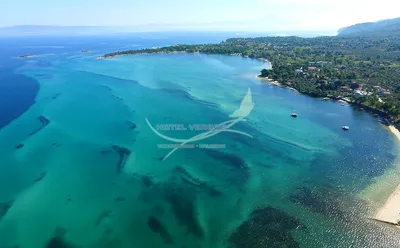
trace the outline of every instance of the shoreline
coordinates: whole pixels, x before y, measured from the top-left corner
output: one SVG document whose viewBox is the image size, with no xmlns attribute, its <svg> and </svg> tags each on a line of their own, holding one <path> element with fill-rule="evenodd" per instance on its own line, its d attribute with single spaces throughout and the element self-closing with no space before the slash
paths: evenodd
<svg viewBox="0 0 400 248">
<path fill-rule="evenodd" d="M 356 103 L 352 100 L 345 97 L 338 97 L 328 96 L 322 97 L 315 96 L 300 92 L 299 90 L 290 86 L 283 85 L 277 81 L 267 78 L 261 77 L 257 74 L 256 79 L 268 81 L 271 85 L 276 86 L 294 91 L 300 94 L 308 96 L 313 98 L 317 98 L 325 100 L 330 100 L 342 103 L 343 104 L 348 104 L 353 107 L 361 109 L 378 116 L 385 118 L 385 123 L 390 123 L 390 116 L 383 112 L 361 104 Z M 198 52 L 176 51 L 169 52 L 164 51 L 154 52 L 140 52 L 140 50 L 136 50 L 139 51 L 136 53 L 107 55 L 99 56 L 95 58 L 96 60 L 111 59 L 122 56 L 144 55 L 149 54 L 201 54 L 210 55 L 212 54 Z M 232 54 L 226 54 L 223 56 L 235 56 L 245 58 L 252 59 L 268 63 L 271 70 L 274 64 L 266 58 L 249 58 L 251 57 L 241 55 L 241 54 L 234 53 Z"/>
<path fill-rule="evenodd" d="M 258 75 L 256 76 L 254 76 L 258 79 L 269 82 L 271 85 L 278 86 L 283 88 L 287 88 L 285 87 L 280 83 L 278 81 L 274 81 L 274 80 L 267 77 L 263 78 L 265 77 L 261 77 Z"/>
<path fill-rule="evenodd" d="M 112 59 L 121 56 L 130 56 L 137 55 L 156 54 L 200 54 L 211 55 L 211 54 L 196 52 L 179 51 L 167 52 L 161 51 L 163 52 L 140 52 L 129 54 L 121 54 L 111 55 L 105 56 L 107 55 L 98 56 L 94 59 L 98 60 L 107 59 Z M 226 54 L 223 56 L 233 56 L 256 60 L 264 62 L 268 64 L 270 68 L 271 70 L 272 68 L 272 62 L 265 58 L 251 58 L 247 56 L 243 56 L 240 54 Z M 217 55 L 219 54 L 214 54 Z"/>
<path fill-rule="evenodd" d="M 95 60 L 112 59 L 117 57 L 126 56 L 142 55 L 151 54 L 197 54 L 195 53 L 189 53 L 185 51 L 176 51 L 174 52 L 156 52 L 152 53 L 146 52 L 140 52 L 132 54 L 119 54 L 110 56 L 106 56 L 104 55 L 96 57 Z"/>
<path fill-rule="evenodd" d="M 384 223 L 391 224 L 395 226 L 400 229 L 400 183 L 397 187 L 384 201 L 381 201 L 380 205 L 375 214 L 373 219 Z M 297 90 L 287 86 L 282 85 L 282 84 L 267 77 L 268 78 L 261 77 L 257 74 L 256 78 L 267 82 L 272 85 L 288 89 L 292 89 L 298 92 Z M 351 105 L 354 107 L 361 107 L 356 104 L 354 104 L 346 99 L 338 99 L 330 97 L 324 97 L 323 100 L 331 100 L 339 102 L 343 104 L 344 103 Z M 400 143 L 400 131 L 393 125 L 388 125 L 389 130 L 397 139 Z M 373 113 L 375 111 L 367 111 Z"/>
<path fill-rule="evenodd" d="M 399 229 L 400 227 L 400 183 L 397 187 L 390 195 L 381 206 L 380 206 L 375 215 L 375 219 L 377 220 L 395 224 Z M 392 125 L 390 125 L 389 128 L 390 132 L 400 141 L 400 131 L 397 129 Z"/>
<path fill-rule="evenodd" d="M 301 92 L 295 88 L 288 85 L 284 85 L 272 79 L 262 77 L 257 74 L 256 79 L 268 81 L 272 85 L 291 90 L 303 95 L 324 100 L 330 100 L 350 105 L 353 107 L 358 108 L 379 117 L 384 118 L 386 125 L 393 122 L 390 116 L 386 113 L 381 111 L 362 104 L 357 103 L 353 100 L 345 97 L 324 96 L 315 96 L 305 93 Z M 96 60 L 111 59 L 121 56 L 146 55 L 144 54 L 201 54 L 210 55 L 212 54 L 198 52 L 176 51 L 169 52 L 164 51 L 154 52 L 140 52 L 139 49 L 137 53 L 121 54 L 108 55 L 99 56 L 95 58 Z M 251 58 L 247 56 L 243 56 L 242 54 L 232 53 L 234 54 L 224 54 L 224 56 L 235 56 L 239 57 L 252 59 L 268 63 L 269 69 L 272 69 L 273 65 L 271 61 L 266 58 Z M 400 138 L 400 131 L 399 136 Z"/>
<path fill-rule="evenodd" d="M 256 78 L 260 80 L 266 81 L 271 84 L 271 85 L 280 87 L 286 89 L 292 90 L 300 94 L 313 98 L 324 100 L 329 100 L 341 103 L 346 105 L 346 104 L 358 109 L 365 111 L 379 118 L 384 118 L 382 119 L 384 120 L 379 122 L 383 122 L 386 126 L 393 125 L 394 121 L 390 119 L 390 116 L 383 112 L 365 105 L 360 104 L 351 99 L 350 99 L 346 97 L 324 96 L 325 97 L 319 96 L 315 96 L 305 93 L 303 93 L 296 89 L 288 85 L 284 85 L 267 77 L 262 77 L 259 75 L 256 76 Z M 399 136 L 398 137 L 400 141 L 400 131 L 397 132 L 399 132 Z M 393 126 L 393 128 L 397 129 Z"/>
<path fill-rule="evenodd" d="M 266 78 L 262 77 L 261 77 L 258 75 L 254 77 L 256 77 L 256 78 L 261 80 L 266 81 L 271 84 L 271 85 L 276 86 L 287 89 L 297 92 L 301 94 L 297 89 L 287 86 L 282 85 L 282 84 L 277 81 L 274 81 L 274 80 L 267 77 Z M 271 66 L 272 66 L 271 62 L 269 62 Z"/>
</svg>

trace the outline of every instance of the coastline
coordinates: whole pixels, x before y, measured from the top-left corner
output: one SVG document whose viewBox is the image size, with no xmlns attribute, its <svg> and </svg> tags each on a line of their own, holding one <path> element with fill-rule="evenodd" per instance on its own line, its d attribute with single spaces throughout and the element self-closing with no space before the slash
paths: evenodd
<svg viewBox="0 0 400 248">
<path fill-rule="evenodd" d="M 280 83 L 278 81 L 274 81 L 274 80 L 267 77 L 263 78 L 265 77 L 261 77 L 258 75 L 254 77 L 256 77 L 257 78 L 261 80 L 262 80 L 266 81 L 275 86 L 278 86 L 284 88 L 284 86 Z"/>
<path fill-rule="evenodd" d="M 289 89 L 306 96 L 319 99 L 326 100 L 330 100 L 342 103 L 343 104 L 351 105 L 353 107 L 365 111 L 381 118 L 383 118 L 384 123 L 387 123 L 384 125 L 388 125 L 391 124 L 391 126 L 393 122 L 388 115 L 388 114 L 381 111 L 362 104 L 360 104 L 352 100 L 347 97 L 337 97 L 328 95 L 323 97 L 321 95 L 320 97 L 301 92 L 295 88 L 291 87 L 287 85 L 284 85 L 267 77 L 262 77 L 258 74 L 255 78 L 266 81 L 272 85 L 287 89 Z M 396 131 L 399 132 L 399 138 L 400 136 L 400 131 Z M 394 126 L 392 127 L 397 130 Z M 272 67 L 272 62 L 271 65 Z"/>
<path fill-rule="evenodd" d="M 305 92 L 298 89 L 294 84 L 294 88 L 291 84 L 288 84 L 283 83 L 266 78 L 263 78 L 257 75 L 257 79 L 266 80 L 272 85 L 281 87 L 286 88 L 299 93 L 315 98 L 320 98 L 325 100 L 329 100 L 341 102 L 343 104 L 349 104 L 356 108 L 366 111 L 374 115 L 384 119 L 386 123 L 392 122 L 396 122 L 400 121 L 395 119 L 389 113 L 382 110 L 383 109 L 375 108 L 371 107 L 358 102 L 351 98 L 338 95 L 336 96 Z M 213 53 L 197 51 L 189 50 L 162 50 L 162 47 L 155 50 L 152 48 L 153 50 L 149 49 L 133 50 L 118 52 L 109 53 L 95 58 L 96 60 L 109 59 L 121 56 L 135 55 L 150 54 L 174 54 L 178 53 L 193 54 L 206 54 L 204 55 L 216 54 L 228 56 L 236 56 L 240 57 L 253 59 L 264 62 L 268 64 L 269 69 L 272 69 L 273 65 L 271 61 L 264 57 L 252 57 L 246 56 L 241 53 L 222 54 L 217 52 Z"/>
<path fill-rule="evenodd" d="M 111 59 L 122 56 L 130 56 L 137 55 L 154 54 L 189 54 L 189 52 L 183 51 L 175 51 L 173 52 L 156 52 L 152 53 L 146 52 L 140 52 L 132 54 L 121 54 L 108 56 L 102 55 L 104 56 L 99 56 L 95 58 L 96 60 Z M 191 54 L 195 54 L 197 53 L 193 53 Z"/>
<path fill-rule="evenodd" d="M 395 190 L 392 193 L 386 200 L 383 204 L 377 211 L 375 218 L 377 220 L 395 224 L 399 226 L 396 227 L 400 228 L 399 223 L 400 225 L 400 183 Z M 390 125 L 389 128 L 390 132 L 400 141 L 400 131 L 397 129 L 392 125 Z"/>
<path fill-rule="evenodd" d="M 385 118 L 386 120 L 391 118 L 387 114 L 380 111 L 364 105 L 355 102 L 345 97 L 335 97 L 331 96 L 319 97 L 311 95 L 301 92 L 295 88 L 288 86 L 282 84 L 277 81 L 267 78 L 260 77 L 260 75 L 257 75 L 256 78 L 262 80 L 268 81 L 272 85 L 288 89 L 307 96 L 315 98 L 320 98 L 324 100 L 330 100 L 339 102 L 343 104 L 348 104 L 366 111 L 380 116 Z M 135 55 L 154 54 L 200 54 L 200 52 L 175 51 L 169 51 L 147 52 L 140 52 L 140 51 L 136 53 L 123 54 L 105 55 L 96 57 L 95 60 L 112 59 L 121 56 L 131 56 Z M 268 63 L 270 70 L 273 66 L 272 62 L 265 58 L 250 58 Z M 233 54 L 227 54 L 224 56 L 236 56 L 245 58 L 249 58 L 248 56 L 244 56 L 240 54 L 235 53 Z M 202 53 L 208 55 L 208 53 Z"/>
<path fill-rule="evenodd" d="M 323 96 L 316 96 L 302 92 L 295 88 L 290 85 L 285 85 L 279 82 L 269 78 L 264 78 L 257 74 L 256 78 L 262 80 L 268 81 L 269 84 L 294 91 L 301 94 L 306 95 L 313 98 L 319 98 L 325 100 L 330 100 L 342 103 L 342 105 L 348 104 L 353 107 L 361 109 L 380 117 L 385 119 L 384 120 L 386 124 L 393 123 L 391 116 L 387 113 L 380 111 L 382 110 L 372 108 L 366 105 L 358 103 L 355 101 L 346 97 L 336 97 L 331 95 Z M 127 56 L 149 54 L 202 54 L 209 55 L 209 53 L 194 52 L 182 51 L 162 51 L 152 52 L 137 50 L 137 53 L 123 53 L 119 54 L 115 53 L 111 54 L 107 54 L 94 58 L 97 60 L 108 59 L 112 59 L 116 57 L 123 56 Z M 239 53 L 234 53 L 230 54 L 225 54 L 225 56 L 236 56 L 240 57 L 253 59 L 264 62 L 268 63 L 269 70 L 273 68 L 272 62 L 267 59 L 262 57 L 252 58 L 243 55 Z M 400 131 L 398 136 L 400 138 Z"/>
<path fill-rule="evenodd" d="M 200 52 L 195 52 L 179 51 L 167 52 L 163 51 L 161 52 L 141 52 L 130 54 L 123 54 L 109 55 L 105 55 L 99 56 L 94 59 L 98 60 L 107 59 L 112 59 L 121 56 L 143 55 L 146 54 L 200 54 Z M 266 62 L 269 66 L 270 69 L 272 69 L 272 64 L 268 59 L 264 58 L 250 58 L 247 56 L 243 56 L 240 54 L 228 54 L 224 56 L 234 56 L 252 59 L 258 60 L 264 62 Z"/>
<path fill-rule="evenodd" d="M 261 78 L 258 74 L 257 76 L 254 76 L 258 79 L 266 81 L 271 84 L 271 85 L 276 86 L 283 88 L 289 89 L 294 91 L 296 92 L 300 92 L 297 89 L 287 86 L 282 85 L 282 84 L 277 81 L 274 81 L 274 80 L 267 77 L 266 78 L 262 77 Z M 271 62 L 269 62 L 270 64 L 270 66 L 272 66 Z"/>
</svg>

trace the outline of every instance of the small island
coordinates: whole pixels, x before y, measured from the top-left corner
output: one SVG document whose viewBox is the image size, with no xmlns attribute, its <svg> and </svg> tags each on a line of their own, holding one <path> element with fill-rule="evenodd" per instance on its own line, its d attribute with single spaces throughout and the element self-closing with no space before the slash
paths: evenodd
<svg viewBox="0 0 400 248">
<path fill-rule="evenodd" d="M 18 57 L 23 58 L 33 58 L 38 56 L 36 55 L 26 54 L 28 55 L 21 55 Z"/>
</svg>

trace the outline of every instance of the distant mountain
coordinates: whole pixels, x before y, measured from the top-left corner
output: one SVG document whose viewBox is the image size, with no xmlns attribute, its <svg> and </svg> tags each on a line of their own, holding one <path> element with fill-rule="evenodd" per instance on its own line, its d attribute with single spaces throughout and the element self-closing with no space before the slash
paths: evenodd
<svg viewBox="0 0 400 248">
<path fill-rule="evenodd" d="M 393 19 L 389 19 L 375 22 L 370 22 L 357 24 L 347 27 L 341 28 L 338 32 L 338 36 L 385 36 L 400 35 L 400 18 Z"/>
<path fill-rule="evenodd" d="M 244 34 L 244 36 L 289 36 L 314 37 L 324 35 L 334 35 L 337 30 L 313 31 L 290 30 L 274 31 L 250 31 L 246 28 L 241 26 L 235 28 L 227 26 L 225 27 L 215 28 L 213 23 L 204 24 L 196 24 L 190 23 L 186 24 L 178 23 L 161 23 L 159 24 L 155 23 L 153 24 L 149 24 L 126 26 L 64 26 L 42 25 L 22 25 L 6 27 L 0 27 L 0 37 L 5 36 L 9 37 L 10 36 L 63 36 L 96 35 L 106 35 L 133 33 L 166 32 L 171 33 L 178 32 L 182 33 L 193 32 L 224 33 L 222 34 L 233 33 L 232 37 L 236 37 Z"/>
</svg>

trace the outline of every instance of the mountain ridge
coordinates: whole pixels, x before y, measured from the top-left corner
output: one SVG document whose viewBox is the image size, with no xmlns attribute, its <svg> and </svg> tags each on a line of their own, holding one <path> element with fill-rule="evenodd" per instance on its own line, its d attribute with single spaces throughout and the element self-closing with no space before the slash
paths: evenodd
<svg viewBox="0 0 400 248">
<path fill-rule="evenodd" d="M 355 24 L 347 27 L 344 27 L 338 30 L 338 36 L 385 36 L 400 35 L 400 17 L 398 18 L 388 19 L 382 20 L 375 22 L 368 22 Z"/>
</svg>

